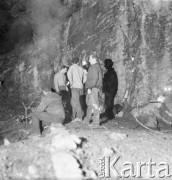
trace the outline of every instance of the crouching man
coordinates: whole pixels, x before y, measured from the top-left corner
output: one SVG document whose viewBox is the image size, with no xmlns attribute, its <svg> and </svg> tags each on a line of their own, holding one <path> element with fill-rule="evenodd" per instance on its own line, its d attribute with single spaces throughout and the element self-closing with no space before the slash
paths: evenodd
<svg viewBox="0 0 172 180">
<path fill-rule="evenodd" d="M 32 120 L 31 127 L 31 134 L 34 135 L 41 135 L 43 128 L 44 125 L 49 125 L 52 123 L 63 123 L 65 116 L 64 109 L 62 103 L 61 96 L 56 93 L 49 91 L 46 88 L 46 91 L 43 91 L 43 96 L 39 105 L 35 110 L 35 111 L 30 114 L 31 120 Z"/>
</svg>

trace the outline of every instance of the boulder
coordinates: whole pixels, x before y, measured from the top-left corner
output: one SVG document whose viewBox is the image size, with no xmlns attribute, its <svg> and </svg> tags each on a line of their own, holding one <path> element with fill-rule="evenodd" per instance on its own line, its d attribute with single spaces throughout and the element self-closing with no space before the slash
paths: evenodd
<svg viewBox="0 0 172 180">
<path fill-rule="evenodd" d="M 52 158 L 53 168 L 54 169 L 55 177 L 59 180 L 82 180 L 82 172 L 79 166 L 80 166 L 76 159 L 70 154 L 68 153 L 63 152 L 59 152 L 52 155 L 51 160 Z"/>
<path fill-rule="evenodd" d="M 148 127 L 153 128 L 157 128 L 158 124 L 156 117 L 149 116 L 147 119 L 147 123 L 145 125 Z"/>
<path fill-rule="evenodd" d="M 24 180 L 43 179 L 47 179 L 70 180 L 74 179 L 75 180 L 79 180 L 83 178 L 83 174 L 82 163 L 81 159 L 83 159 L 83 151 L 80 138 L 66 130 L 62 125 L 52 124 L 49 129 L 48 133 L 43 137 L 35 137 L 29 139 L 14 143 L 8 143 L 7 146 L 0 146 L 0 179 L 8 180 L 9 179 L 20 179 Z"/>
</svg>

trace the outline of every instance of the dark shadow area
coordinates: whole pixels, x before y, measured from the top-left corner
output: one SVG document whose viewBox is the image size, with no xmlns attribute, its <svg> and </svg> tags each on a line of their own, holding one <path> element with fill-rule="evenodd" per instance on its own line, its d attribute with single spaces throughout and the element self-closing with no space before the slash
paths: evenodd
<svg viewBox="0 0 172 180">
<path fill-rule="evenodd" d="M 13 8 L 15 6 L 15 2 L 14 4 L 9 4 L 5 1 L 1 1 L 3 2 L 0 2 L 0 55 L 6 54 L 13 50 L 16 46 L 21 47 L 21 46 L 29 44 L 32 40 L 33 34 L 32 26 L 26 21 L 23 22 L 20 18 L 19 13 L 22 13 L 19 11 L 24 11 L 25 13 L 26 9 L 25 8 L 20 9 L 16 12 L 12 12 L 14 11 Z"/>
</svg>

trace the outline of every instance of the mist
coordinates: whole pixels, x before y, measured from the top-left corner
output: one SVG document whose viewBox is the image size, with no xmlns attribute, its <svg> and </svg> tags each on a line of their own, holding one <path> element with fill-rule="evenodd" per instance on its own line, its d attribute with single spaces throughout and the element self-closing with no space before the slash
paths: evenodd
<svg viewBox="0 0 172 180">
<path fill-rule="evenodd" d="M 56 30 L 58 31 L 58 30 L 66 18 L 68 13 L 68 8 L 62 4 L 60 0 L 32 0 L 30 8 L 31 8 L 31 21 L 33 28 L 34 32 L 38 37 L 42 36 L 46 36 L 49 34 L 50 34 L 57 28 Z"/>
</svg>

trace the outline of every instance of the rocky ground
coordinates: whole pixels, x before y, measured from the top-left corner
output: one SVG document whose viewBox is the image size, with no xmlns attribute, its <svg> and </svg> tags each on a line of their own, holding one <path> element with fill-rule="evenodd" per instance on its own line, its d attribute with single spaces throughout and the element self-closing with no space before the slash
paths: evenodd
<svg viewBox="0 0 172 180">
<path fill-rule="evenodd" d="M 73 123 L 67 123 L 64 128 L 55 124 L 45 131 L 42 137 L 36 137 L 30 138 L 27 133 L 30 125 L 26 126 L 25 121 L 23 121 L 24 115 L 24 108 L 21 102 L 17 102 L 16 98 L 15 103 L 7 102 L 6 98 L 1 99 L 0 118 L 0 179 L 5 180 L 13 179 L 32 180 L 59 179 L 63 180 L 82 179 L 86 179 L 90 180 L 95 179 L 127 179 L 136 179 L 141 176 L 141 179 L 148 179 L 152 176 L 155 175 L 154 179 L 158 179 L 158 177 L 164 176 L 164 179 L 171 178 L 167 176 L 172 172 L 172 164 L 171 155 L 172 143 L 171 138 L 172 136 L 171 127 L 159 120 L 159 125 L 160 131 L 155 128 L 151 130 L 146 129 L 139 124 L 131 114 L 125 113 L 123 117 L 118 117 L 104 124 L 98 128 L 92 128 L 82 123 L 77 122 Z M 2 89 L 1 94 L 5 97 L 5 91 Z M 145 122 L 140 119 L 143 124 Z"/>
<path fill-rule="evenodd" d="M 156 163 L 156 166 L 153 166 L 152 170 L 152 174 L 156 175 L 156 179 L 160 177 L 157 173 L 160 168 L 159 163 L 166 162 L 169 166 L 169 173 L 171 169 L 172 163 L 170 159 L 171 155 L 172 155 L 170 150 L 172 145 L 171 141 L 172 133 L 163 133 L 156 131 L 148 131 L 144 129 L 135 122 L 133 118 L 129 117 L 115 119 L 103 125 L 106 128 L 92 129 L 87 127 L 80 124 L 70 124 L 67 126 L 73 133 L 86 138 L 91 144 L 88 151 L 92 155 L 93 161 L 98 163 L 98 159 L 111 156 L 111 161 L 113 161 L 115 155 L 115 158 L 119 158 L 115 164 L 116 170 L 111 169 L 110 174 L 112 176 L 114 175 L 122 175 L 122 171 L 127 168 L 126 175 L 122 177 L 127 177 L 130 173 L 130 167 L 134 165 L 132 173 L 138 177 L 139 173 L 138 172 L 139 169 L 137 165 L 139 163 L 149 163 L 150 161 Z M 147 175 L 148 168 L 146 166 L 142 168 L 141 173 L 142 177 L 149 178 Z M 95 162 L 95 169 L 98 171 L 99 166 Z M 160 126 L 163 128 L 165 127 L 162 125 Z M 161 175 L 163 175 L 163 171 Z"/>
<path fill-rule="evenodd" d="M 84 179 L 123 179 L 127 178 L 136 179 L 140 177 L 147 179 L 154 175 L 154 180 L 164 176 L 165 179 L 171 179 L 167 176 L 171 173 L 172 175 L 172 162 L 171 158 L 172 140 L 171 142 L 172 134 L 170 128 L 161 122 L 159 123 L 160 131 L 156 129 L 148 130 L 139 125 L 131 115 L 126 114 L 121 118 L 116 118 L 104 124 L 98 128 L 91 128 L 84 124 L 78 122 L 65 124 L 65 128 L 60 126 L 52 126 L 42 137 L 28 138 L 25 123 L 20 121 L 22 118 L 22 107 L 21 110 L 21 115 L 14 117 L 10 111 L 6 120 L 1 117 L 2 121 L 0 121 L 1 127 L 1 141 L 2 145 L 0 146 L 1 162 L 0 179 L 32 179 L 36 180 L 41 178 L 46 179 L 65 179 Z"/>
</svg>

